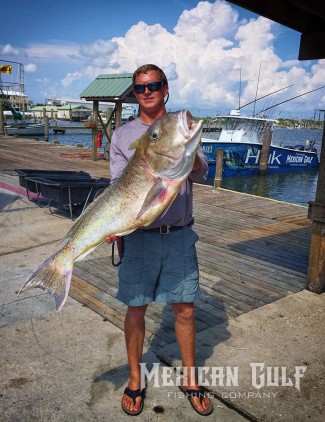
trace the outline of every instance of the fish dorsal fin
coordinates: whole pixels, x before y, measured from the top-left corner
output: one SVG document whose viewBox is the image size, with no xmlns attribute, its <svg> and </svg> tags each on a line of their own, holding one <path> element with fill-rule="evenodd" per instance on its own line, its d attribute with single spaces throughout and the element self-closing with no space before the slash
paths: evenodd
<svg viewBox="0 0 325 422">
<path fill-rule="evenodd" d="M 157 182 L 154 184 L 148 193 L 145 199 L 141 209 L 138 214 L 137 218 L 141 217 L 149 208 L 159 203 L 159 202 L 163 202 L 167 195 L 167 193 L 168 187 L 166 186 L 161 178 L 158 178 Z"/>
</svg>

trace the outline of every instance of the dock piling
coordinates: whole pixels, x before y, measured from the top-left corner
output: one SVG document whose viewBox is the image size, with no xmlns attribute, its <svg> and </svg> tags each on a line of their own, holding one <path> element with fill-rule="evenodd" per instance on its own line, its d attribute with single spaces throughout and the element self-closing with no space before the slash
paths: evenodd
<svg viewBox="0 0 325 422">
<path fill-rule="evenodd" d="M 217 188 L 221 187 L 222 180 L 223 164 L 223 160 L 224 152 L 222 148 L 218 148 L 217 150 L 216 157 L 216 170 L 214 182 L 214 187 Z"/>
<path fill-rule="evenodd" d="M 267 129 L 264 133 L 263 137 L 263 141 L 261 151 L 260 158 L 258 175 L 261 176 L 265 176 L 268 165 L 269 154 L 272 136 L 272 131 Z"/>
<path fill-rule="evenodd" d="M 48 142 L 49 140 L 49 117 L 45 116 L 44 115 L 45 129 L 45 141 Z"/>
<path fill-rule="evenodd" d="M 324 188 L 325 184 L 325 121 L 324 126 L 322 140 L 322 145 L 320 159 L 320 167 L 318 173 L 318 181 L 315 201 L 309 202 L 308 217 L 313 221 L 308 271 L 306 288 L 309 290 L 319 294 L 325 291 L 325 192 Z"/>
<path fill-rule="evenodd" d="M 2 99 L 0 99 L 0 133 L 1 135 L 4 134 L 4 123 L 3 106 Z"/>
</svg>

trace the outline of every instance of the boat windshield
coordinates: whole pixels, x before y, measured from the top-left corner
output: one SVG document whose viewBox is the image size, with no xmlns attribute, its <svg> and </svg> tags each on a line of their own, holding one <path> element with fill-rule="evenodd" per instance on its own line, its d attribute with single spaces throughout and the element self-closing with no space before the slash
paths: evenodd
<svg viewBox="0 0 325 422">
<path fill-rule="evenodd" d="M 234 131 L 239 130 L 257 132 L 265 132 L 263 131 L 268 130 L 272 129 L 273 124 L 271 122 L 263 120 L 252 119 L 246 118 L 247 119 L 237 118 L 233 118 L 231 117 L 224 120 L 224 124 L 223 126 L 226 130 L 230 130 Z"/>
</svg>

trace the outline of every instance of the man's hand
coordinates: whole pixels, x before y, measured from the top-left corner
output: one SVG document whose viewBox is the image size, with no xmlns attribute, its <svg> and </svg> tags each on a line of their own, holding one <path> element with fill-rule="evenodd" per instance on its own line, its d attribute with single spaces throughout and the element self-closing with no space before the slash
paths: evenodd
<svg viewBox="0 0 325 422">
<path fill-rule="evenodd" d="M 111 236 L 107 236 L 105 239 L 105 242 L 108 244 L 110 244 L 114 241 L 116 240 L 116 235 L 109 235 Z"/>
</svg>

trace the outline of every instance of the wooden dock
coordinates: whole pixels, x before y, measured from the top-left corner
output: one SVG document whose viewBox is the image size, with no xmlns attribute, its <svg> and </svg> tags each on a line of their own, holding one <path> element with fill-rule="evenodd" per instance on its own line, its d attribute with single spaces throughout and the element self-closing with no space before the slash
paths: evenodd
<svg viewBox="0 0 325 422">
<path fill-rule="evenodd" d="M 200 238 L 197 244 L 202 295 L 195 305 L 198 333 L 228 319 L 250 311 L 287 295 L 305 289 L 311 228 L 306 208 L 264 199 L 196 184 L 194 188 L 194 204 L 195 228 Z M 123 330 L 124 318 L 126 307 L 115 298 L 118 284 L 117 271 L 112 265 L 109 256 L 76 263 L 70 295 L 96 312 Z M 176 340 L 173 325 L 173 312 L 168 304 L 153 304 L 148 307 L 146 318 L 146 344 L 153 350 L 157 351 Z"/>
<path fill-rule="evenodd" d="M 197 328 L 199 332 L 228 319 L 245 313 L 290 294 L 305 289 L 311 231 L 311 221 L 306 217 L 308 208 L 201 185 L 194 185 L 194 203 L 195 229 L 200 238 L 197 244 L 202 295 L 196 303 L 196 312 Z M 97 177 L 109 177 L 109 163 L 104 160 L 93 161 L 88 157 L 79 157 L 78 153 L 84 149 L 74 147 L 54 146 L 53 144 L 0 137 L 0 170 L 1 180 L 8 183 L 19 185 L 18 177 L 12 171 L 17 168 L 84 170 Z M 72 285 L 70 295 L 99 314 L 123 330 L 123 326 L 126 307 L 115 298 L 117 290 L 117 269 L 112 266 L 109 256 L 94 257 L 96 253 L 75 265 Z M 170 310 L 170 305 L 162 304 L 149 305 L 146 320 L 146 344 L 156 351 L 176 340 L 173 325 L 173 314 Z M 107 256 L 111 249 L 107 246 Z"/>
</svg>

